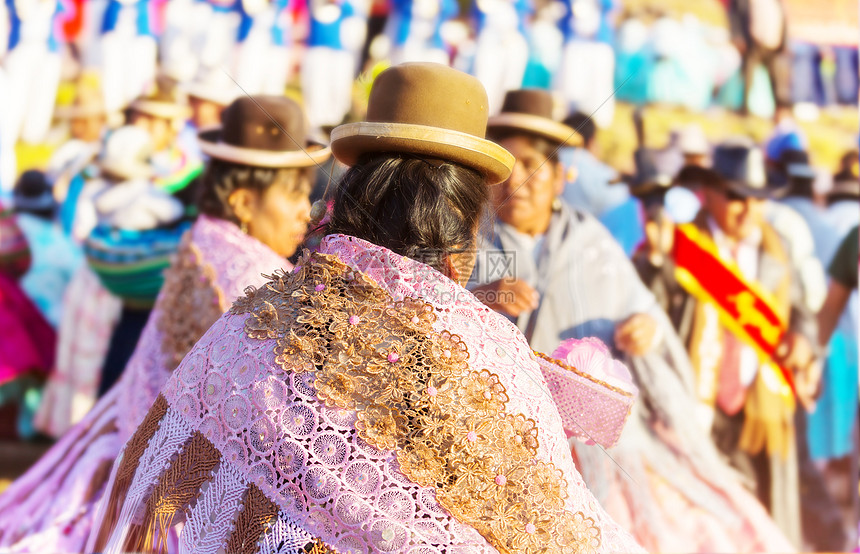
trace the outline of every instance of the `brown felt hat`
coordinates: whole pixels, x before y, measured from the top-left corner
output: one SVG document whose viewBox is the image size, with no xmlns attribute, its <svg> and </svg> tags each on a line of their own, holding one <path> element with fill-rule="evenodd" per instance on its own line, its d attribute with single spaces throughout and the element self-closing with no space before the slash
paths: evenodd
<svg viewBox="0 0 860 554">
<path fill-rule="evenodd" d="M 129 109 L 155 118 L 173 120 L 183 120 L 187 119 L 192 115 L 189 106 L 178 103 L 163 101 L 144 99 L 137 99 L 129 105 Z"/>
<path fill-rule="evenodd" d="M 191 116 L 191 111 L 187 101 L 187 97 L 174 81 L 166 76 L 162 75 L 157 78 L 152 90 L 135 100 L 128 106 L 129 110 L 157 118 L 172 120 L 185 120 Z"/>
<path fill-rule="evenodd" d="M 194 80 L 189 83 L 182 85 L 182 87 L 189 99 L 193 98 L 213 103 L 219 106 L 225 107 L 241 95 L 242 91 L 237 84 L 230 80 L 229 76 L 220 71 L 212 70 L 199 75 Z"/>
<path fill-rule="evenodd" d="M 553 99 L 551 93 L 545 90 L 537 89 L 523 89 L 510 91 L 506 94 L 501 113 L 489 119 L 488 128 L 491 134 L 507 130 L 520 131 L 539 136 L 561 145 L 578 146 L 583 144 L 582 136 L 573 128 L 553 119 Z"/>
<path fill-rule="evenodd" d="M 274 168 L 308 167 L 320 164 L 330 158 L 331 152 L 328 147 L 308 140 L 308 127 L 304 112 L 297 102 L 285 97 L 260 95 L 239 97 L 221 113 L 222 127 L 202 131 L 198 136 L 202 152 L 213 158 L 252 166 Z"/>
<path fill-rule="evenodd" d="M 492 185 L 509 178 L 514 162 L 513 156 L 499 145 L 485 139 L 488 114 L 488 102 L 486 92 L 480 81 L 469 75 L 441 64 L 429 63 L 407 63 L 391 67 L 377 77 L 371 90 L 366 121 L 341 125 L 332 131 L 332 150 L 335 157 L 345 165 L 354 165 L 362 154 L 374 152 L 401 152 L 456 162 L 481 172 Z"/>
</svg>

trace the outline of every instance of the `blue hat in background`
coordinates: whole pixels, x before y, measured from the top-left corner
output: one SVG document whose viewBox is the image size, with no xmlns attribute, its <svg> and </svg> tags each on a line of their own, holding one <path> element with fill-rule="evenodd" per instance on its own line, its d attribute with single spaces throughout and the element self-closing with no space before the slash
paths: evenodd
<svg viewBox="0 0 860 554">
<path fill-rule="evenodd" d="M 768 160 L 777 161 L 781 158 L 784 152 L 788 150 L 806 150 L 806 141 L 799 131 L 790 131 L 778 134 L 769 140 L 766 146 L 766 156 Z"/>
</svg>

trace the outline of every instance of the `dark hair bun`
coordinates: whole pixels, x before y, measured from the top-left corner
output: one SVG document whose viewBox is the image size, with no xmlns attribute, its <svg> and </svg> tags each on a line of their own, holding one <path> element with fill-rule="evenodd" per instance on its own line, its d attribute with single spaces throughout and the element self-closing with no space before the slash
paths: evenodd
<svg viewBox="0 0 860 554">
<path fill-rule="evenodd" d="M 406 154 L 367 154 L 343 176 L 336 191 L 331 220 L 326 231 L 355 236 L 427 264 L 445 273 L 447 256 L 473 248 L 476 229 L 488 199 L 488 189 L 480 172 L 454 163 L 424 159 Z"/>
</svg>

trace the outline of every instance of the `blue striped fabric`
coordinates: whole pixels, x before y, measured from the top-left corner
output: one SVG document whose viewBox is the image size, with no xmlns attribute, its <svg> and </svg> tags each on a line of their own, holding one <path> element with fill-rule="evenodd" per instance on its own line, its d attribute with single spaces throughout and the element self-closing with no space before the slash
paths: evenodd
<svg viewBox="0 0 860 554">
<path fill-rule="evenodd" d="M 107 290 L 119 297 L 127 304 L 138 307 L 151 307 L 163 283 L 163 272 L 169 266 L 172 254 L 177 250 L 183 234 L 192 225 L 187 220 L 171 227 L 140 231 L 133 231 L 101 226 L 95 229 L 85 243 L 84 250 L 89 264 Z"/>
</svg>

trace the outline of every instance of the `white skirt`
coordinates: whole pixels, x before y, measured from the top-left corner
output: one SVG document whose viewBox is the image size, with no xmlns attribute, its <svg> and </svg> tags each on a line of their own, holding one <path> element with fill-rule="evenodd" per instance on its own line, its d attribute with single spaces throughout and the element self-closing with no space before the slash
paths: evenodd
<svg viewBox="0 0 860 554">
<path fill-rule="evenodd" d="M 572 40 L 565 46 L 559 72 L 556 78 L 556 88 L 570 105 L 571 108 L 592 116 L 595 123 L 600 127 L 608 127 L 613 121 L 615 104 L 614 93 L 614 77 L 615 59 L 613 50 L 608 44 L 592 41 Z"/>
<path fill-rule="evenodd" d="M 302 68 L 302 85 L 306 111 L 311 128 L 337 125 L 341 123 L 351 108 L 353 79 L 355 68 L 354 58 L 350 52 L 324 47 L 311 47 L 306 50 Z"/>
<path fill-rule="evenodd" d="M 483 83 L 488 95 L 489 103 L 489 114 L 495 114 L 500 111 L 506 91 L 521 89 L 529 54 L 527 40 L 515 29 L 501 31 L 490 28 L 481 33 L 477 42 L 477 50 L 474 65 L 474 75 Z"/>
</svg>

